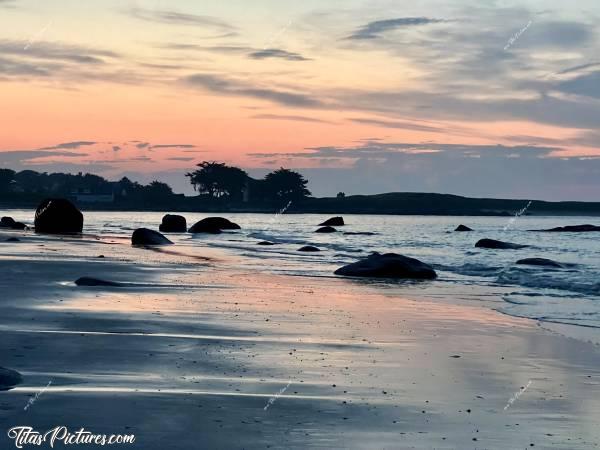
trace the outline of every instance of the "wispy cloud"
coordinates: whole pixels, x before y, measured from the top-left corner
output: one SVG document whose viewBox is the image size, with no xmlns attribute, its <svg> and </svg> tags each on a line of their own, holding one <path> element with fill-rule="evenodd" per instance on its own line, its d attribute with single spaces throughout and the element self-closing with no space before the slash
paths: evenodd
<svg viewBox="0 0 600 450">
<path fill-rule="evenodd" d="M 172 10 L 147 9 L 143 8 L 132 8 L 126 11 L 131 16 L 138 19 L 146 21 L 175 25 L 208 27 L 232 35 L 235 31 L 235 27 L 225 21 L 215 17 L 203 15 L 184 13 Z"/>
<path fill-rule="evenodd" d="M 424 17 L 403 17 L 405 18 L 400 18 L 381 20 L 370 22 L 357 30 L 347 38 L 349 39 L 362 40 L 375 39 L 381 37 L 382 34 L 386 32 L 402 28 L 419 26 L 444 22 L 444 20 Z"/>
<path fill-rule="evenodd" d="M 325 123 L 330 124 L 334 122 L 325 120 L 312 117 L 295 115 L 290 115 L 268 114 L 258 114 L 251 117 L 257 119 L 273 120 L 294 121 L 316 123 Z"/>
<path fill-rule="evenodd" d="M 439 127 L 431 126 L 419 124 L 418 122 L 405 121 L 391 120 L 371 119 L 365 118 L 351 118 L 350 121 L 356 123 L 379 126 L 379 127 L 399 129 L 406 129 L 418 131 L 431 132 L 442 132 L 446 129 Z"/>
<path fill-rule="evenodd" d="M 158 149 L 171 148 L 175 148 L 186 149 L 195 148 L 196 146 L 192 144 L 159 144 L 155 145 L 150 145 L 149 149 Z"/>
<path fill-rule="evenodd" d="M 41 148 L 37 150 L 51 150 L 72 149 L 77 149 L 81 147 L 90 146 L 97 144 L 97 142 L 91 141 L 72 141 L 74 142 L 69 142 L 58 144 L 54 146 Z"/>
<path fill-rule="evenodd" d="M 244 81 L 235 80 L 222 75 L 220 76 L 209 74 L 196 74 L 188 77 L 183 80 L 189 86 L 201 88 L 207 91 L 232 96 L 250 97 L 270 101 L 288 106 L 301 107 L 318 107 L 322 106 L 321 102 L 317 99 L 303 93 L 292 92 L 254 85 Z"/>
<path fill-rule="evenodd" d="M 290 52 L 283 50 L 274 48 L 265 49 L 256 51 L 249 54 L 250 59 L 268 59 L 270 58 L 283 59 L 291 61 L 308 61 L 309 59 L 304 57 L 298 53 Z"/>
</svg>

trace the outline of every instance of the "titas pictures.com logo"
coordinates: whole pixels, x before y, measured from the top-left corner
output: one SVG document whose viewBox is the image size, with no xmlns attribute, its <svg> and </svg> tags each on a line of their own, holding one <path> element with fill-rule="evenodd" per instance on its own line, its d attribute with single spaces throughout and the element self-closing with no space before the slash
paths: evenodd
<svg viewBox="0 0 600 450">
<path fill-rule="evenodd" d="M 100 434 L 95 434 L 82 428 L 74 432 L 70 432 L 66 426 L 58 426 L 49 430 L 44 433 L 39 432 L 28 426 L 16 426 L 9 429 L 7 433 L 8 437 L 14 440 L 15 448 L 22 449 L 31 446 L 38 446 L 47 445 L 51 448 L 54 448 L 56 444 L 61 443 L 64 445 L 83 445 L 90 444 L 102 446 L 113 445 L 126 445 L 135 443 L 135 434 L 128 435 L 114 434 L 110 435 Z"/>
</svg>

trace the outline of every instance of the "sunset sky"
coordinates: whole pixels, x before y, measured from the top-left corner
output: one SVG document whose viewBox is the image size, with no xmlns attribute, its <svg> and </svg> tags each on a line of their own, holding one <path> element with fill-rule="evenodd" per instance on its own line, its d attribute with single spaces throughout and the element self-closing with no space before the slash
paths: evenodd
<svg viewBox="0 0 600 450">
<path fill-rule="evenodd" d="M 139 181 L 164 180 L 180 192 L 192 192 L 183 174 L 201 160 L 217 160 L 240 166 L 256 177 L 281 166 L 298 169 L 308 178 L 314 195 L 407 191 L 442 192 L 478 196 L 600 201 L 600 4 L 599 0 L 556 1 L 464 0 L 444 1 L 286 0 L 156 1 L 0 0 L 0 167 L 43 171 L 92 172 L 114 179 L 126 175 Z"/>
</svg>

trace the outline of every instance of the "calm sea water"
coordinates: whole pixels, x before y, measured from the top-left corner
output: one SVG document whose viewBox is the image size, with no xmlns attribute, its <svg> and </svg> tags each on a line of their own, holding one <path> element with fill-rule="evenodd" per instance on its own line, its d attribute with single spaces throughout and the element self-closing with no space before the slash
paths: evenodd
<svg viewBox="0 0 600 450">
<path fill-rule="evenodd" d="M 243 230 L 219 235 L 198 235 L 178 234 L 168 236 L 177 244 L 217 247 L 242 256 L 243 266 L 269 272 L 308 276 L 330 276 L 337 267 L 365 256 L 374 251 L 400 253 L 429 263 L 438 271 L 439 279 L 433 282 L 416 283 L 377 283 L 375 288 L 387 289 L 391 287 L 406 295 L 414 294 L 463 299 L 495 299 L 492 306 L 503 313 L 545 321 L 600 328 L 600 233 L 542 233 L 528 230 L 589 223 L 599 224 L 600 219 L 591 217 L 546 217 L 524 216 L 517 218 L 486 217 L 345 215 L 346 226 L 334 234 L 315 234 L 316 225 L 329 217 L 320 215 L 260 214 L 225 214 L 240 225 Z M 86 212 L 85 217 L 85 232 L 90 233 L 130 236 L 132 230 L 142 226 L 157 229 L 164 213 L 146 212 Z M 473 246 L 480 238 L 493 238 L 532 246 L 521 250 L 498 250 L 478 249 Z M 561 269 L 516 265 L 516 260 L 529 257 L 544 257 L 563 263 L 567 266 Z M 31 223 L 33 211 L 19 210 L 10 212 L 15 219 Z M 301 253 L 296 250 L 307 243 L 317 246 L 323 251 L 317 253 Z M 189 225 L 208 215 L 198 213 L 185 213 Z M 475 232 L 457 233 L 452 231 L 460 222 L 472 228 Z M 373 236 L 357 235 L 343 235 L 343 232 L 374 232 Z M 258 246 L 260 240 L 276 242 L 276 246 Z"/>
</svg>

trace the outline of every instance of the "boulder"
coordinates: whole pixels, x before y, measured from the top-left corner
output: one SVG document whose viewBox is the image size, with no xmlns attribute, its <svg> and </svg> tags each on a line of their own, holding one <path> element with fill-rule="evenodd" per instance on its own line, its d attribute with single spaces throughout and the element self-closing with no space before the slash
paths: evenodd
<svg viewBox="0 0 600 450">
<path fill-rule="evenodd" d="M 39 233 L 52 233 L 56 234 L 69 233 L 78 233 L 82 232 L 83 226 L 83 214 L 68 200 L 59 198 L 55 199 L 45 199 L 38 207 L 35 214 L 35 231 Z"/>
<path fill-rule="evenodd" d="M 103 286 L 118 287 L 122 286 L 122 284 L 115 282 L 89 277 L 81 277 L 74 282 L 78 286 Z"/>
<path fill-rule="evenodd" d="M 561 268 L 563 267 L 563 265 L 555 261 L 549 259 L 543 258 L 526 258 L 517 261 L 516 264 L 521 265 L 526 265 L 543 266 Z"/>
<path fill-rule="evenodd" d="M 320 250 L 320 249 L 314 246 L 306 245 L 308 246 L 304 246 L 298 249 L 299 252 L 319 252 Z"/>
<path fill-rule="evenodd" d="M 25 224 L 21 222 L 17 222 L 11 217 L 9 217 L 5 216 L 0 219 L 0 228 L 7 228 L 19 230 L 23 230 L 27 227 L 26 226 Z"/>
<path fill-rule="evenodd" d="M 374 253 L 366 258 L 340 268 L 333 272 L 337 275 L 360 277 L 386 278 L 401 279 L 434 279 L 438 276 L 432 267 L 416 259 L 397 254 L 391 253 L 384 254 Z"/>
<path fill-rule="evenodd" d="M 175 215 L 167 214 L 162 218 L 162 222 L 159 227 L 159 231 L 164 232 L 180 233 L 183 232 L 183 233 L 187 231 L 187 223 L 185 217 L 179 215 Z"/>
<path fill-rule="evenodd" d="M 370 232 L 345 232 L 342 234 L 347 235 L 359 235 L 370 236 L 375 235 L 378 233 Z"/>
<path fill-rule="evenodd" d="M 549 229 L 535 230 L 531 231 L 552 232 L 596 232 L 600 231 L 600 226 L 598 226 L 587 224 L 579 225 L 559 227 Z"/>
<path fill-rule="evenodd" d="M 345 225 L 343 217 L 333 217 L 318 225 L 321 226 L 343 226 Z"/>
<path fill-rule="evenodd" d="M 338 231 L 334 228 L 330 226 L 325 226 L 320 228 L 315 231 L 317 233 L 334 233 Z"/>
<path fill-rule="evenodd" d="M 474 246 L 479 248 L 498 249 L 519 249 L 529 247 L 526 245 L 516 244 L 490 239 L 480 239 Z"/>
<path fill-rule="evenodd" d="M 7 238 L 5 242 L 20 242 L 20 240 L 18 238 L 14 237 L 10 237 L 8 238 Z"/>
<path fill-rule="evenodd" d="M 465 232 L 472 231 L 474 230 L 462 224 L 461 224 L 453 231 L 460 232 Z"/>
<path fill-rule="evenodd" d="M 12 217 L 5 216 L 0 219 L 0 227 L 7 228 L 12 228 L 16 222 L 15 221 Z"/>
<path fill-rule="evenodd" d="M 261 241 L 257 243 L 257 245 L 266 246 L 271 246 L 276 245 L 275 243 L 267 241 Z"/>
<path fill-rule="evenodd" d="M 13 370 L 0 367 L 0 391 L 6 391 L 12 388 L 23 381 L 21 374 Z"/>
<path fill-rule="evenodd" d="M 173 244 L 172 242 L 159 232 L 145 228 L 139 228 L 134 231 L 132 235 L 132 245 L 137 246 L 154 246 L 169 245 Z"/>
<path fill-rule="evenodd" d="M 217 234 L 224 230 L 236 230 L 242 228 L 237 224 L 232 222 L 227 219 L 220 217 L 210 217 L 201 220 L 192 226 L 189 230 L 190 233 L 208 233 Z"/>
</svg>

